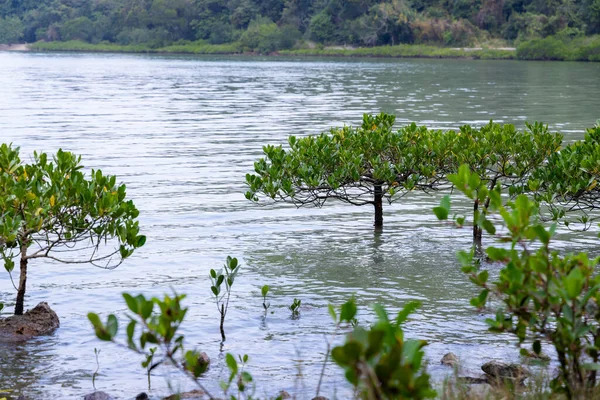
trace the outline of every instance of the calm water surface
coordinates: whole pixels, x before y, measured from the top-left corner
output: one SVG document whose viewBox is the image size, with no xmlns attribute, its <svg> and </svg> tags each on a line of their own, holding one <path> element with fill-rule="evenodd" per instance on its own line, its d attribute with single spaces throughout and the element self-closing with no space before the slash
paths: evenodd
<svg viewBox="0 0 600 400">
<path fill-rule="evenodd" d="M 510 337 L 487 334 L 483 316 L 469 307 L 467 299 L 476 292 L 459 271 L 454 253 L 470 246 L 469 232 L 440 227 L 430 211 L 439 199 L 417 195 L 385 208 L 385 229 L 380 235 L 372 232 L 372 210 L 333 203 L 318 210 L 268 204 L 257 206 L 244 199 L 244 177 L 265 144 L 284 144 L 288 135 L 312 135 L 333 126 L 359 123 L 362 113 L 385 111 L 397 114 L 399 123 L 413 121 L 433 127 L 454 128 L 466 123 L 479 125 L 491 120 L 523 126 L 525 121 L 542 120 L 571 140 L 582 138 L 584 129 L 600 118 L 600 64 L 442 60 L 367 60 L 64 54 L 0 53 L 0 140 L 20 146 L 24 160 L 36 149 L 51 152 L 61 148 L 81 154 L 87 168 L 100 168 L 125 182 L 139 209 L 148 244 L 115 271 L 37 261 L 30 267 L 28 307 L 46 299 L 61 317 L 61 328 L 52 336 L 19 345 L 0 345 L 0 389 L 11 388 L 39 399 L 76 398 L 93 391 L 91 375 L 96 368 L 94 348 L 101 349 L 96 387 L 124 400 L 149 389 L 137 356 L 95 339 L 85 315 L 90 311 L 125 315 L 121 292 L 161 295 L 174 289 L 187 295 L 186 304 L 191 308 L 185 326 L 189 345 L 201 348 L 214 359 L 206 383 L 216 391 L 218 380 L 225 377 L 224 352 L 250 355 L 249 369 L 259 384 L 257 394 L 274 394 L 284 389 L 310 399 L 314 394 L 326 346 L 333 331 L 326 304 L 340 304 L 355 293 L 361 306 L 360 322 L 367 324 L 373 317 L 368 305 L 378 301 L 395 311 L 409 300 L 420 300 L 424 305 L 408 325 L 408 336 L 428 339 L 429 369 L 438 381 L 448 372 L 436 364 L 445 352 L 455 351 L 473 372 L 487 359 L 518 360 L 518 352 Z M 220 350 L 217 311 L 210 296 L 208 270 L 221 266 L 227 255 L 238 256 L 243 265 L 226 322 L 227 342 Z M 348 398 L 351 393 L 338 369 L 332 365 L 325 374 L 324 391 L 329 397 Z M 600 253 L 594 233 L 562 236 L 556 246 Z M 153 377 L 150 394 L 157 399 L 169 392 L 163 369 Z M 0 274 L 0 297 L 11 308 L 15 293 L 6 274 Z M 271 313 L 264 320 L 260 287 L 265 284 L 272 286 Z M 291 320 L 287 307 L 295 296 L 303 301 L 301 319 Z M 170 374 L 172 385 L 190 388 L 186 381 Z"/>
</svg>

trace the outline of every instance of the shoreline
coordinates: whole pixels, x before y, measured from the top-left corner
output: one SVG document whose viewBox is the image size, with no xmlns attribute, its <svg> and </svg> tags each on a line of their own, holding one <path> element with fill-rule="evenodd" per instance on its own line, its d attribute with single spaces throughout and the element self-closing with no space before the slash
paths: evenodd
<svg viewBox="0 0 600 400">
<path fill-rule="evenodd" d="M 64 42 L 39 42 L 28 44 L 16 44 L 10 45 L 0 44 L 0 51 L 6 51 L 25 52 L 30 51 L 55 52 L 125 53 L 129 54 L 188 55 L 222 55 L 276 57 L 329 57 L 352 58 L 409 58 L 442 59 L 491 60 L 546 61 L 586 61 L 591 62 L 600 61 L 600 57 L 593 54 L 582 57 L 561 57 L 553 54 L 537 51 L 530 51 L 528 42 L 525 46 L 492 48 L 478 47 L 440 47 L 428 45 L 401 44 L 392 46 L 356 47 L 337 46 L 306 48 L 276 51 L 266 54 L 262 54 L 245 49 L 238 43 L 215 45 L 201 41 L 191 42 L 182 42 L 158 48 L 154 48 L 144 45 L 121 45 L 113 43 L 103 43 L 95 44 L 79 41 L 68 41 Z"/>
<path fill-rule="evenodd" d="M 182 54 L 215 55 L 262 56 L 268 57 L 305 56 L 340 57 L 399 58 L 422 58 L 507 60 L 516 59 L 516 48 L 501 48 L 497 49 L 476 47 L 472 48 L 454 48 L 420 45 L 404 45 L 348 48 L 337 46 L 309 49 L 281 50 L 266 54 L 261 54 L 249 51 L 244 51 L 239 44 L 235 43 L 220 45 L 213 45 L 200 42 L 190 42 L 183 44 L 176 44 L 158 48 L 152 48 L 141 45 L 121 45 L 109 43 L 93 44 L 77 41 L 67 42 L 38 42 L 27 46 L 28 51 L 82 52 L 109 53 L 152 54 Z"/>
</svg>

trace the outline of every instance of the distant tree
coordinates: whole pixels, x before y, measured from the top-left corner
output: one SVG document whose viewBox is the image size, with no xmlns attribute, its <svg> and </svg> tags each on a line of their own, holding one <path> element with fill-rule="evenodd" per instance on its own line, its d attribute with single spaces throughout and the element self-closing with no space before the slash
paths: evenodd
<svg viewBox="0 0 600 400">
<path fill-rule="evenodd" d="M 46 259 L 64 263 L 84 263 L 111 269 L 116 267 L 136 249 L 144 245 L 146 238 L 140 234 L 137 219 L 139 213 L 132 201 L 127 201 L 125 185 L 116 183 L 116 177 L 104 175 L 100 170 L 92 170 L 88 177 L 83 173 L 80 158 L 70 153 L 59 150 L 51 161 L 45 153 L 35 153 L 32 164 L 24 164 L 19 157 L 19 150 L 3 143 L 0 148 L 0 257 L 12 281 L 12 272 L 18 259 L 20 270 L 15 308 L 15 315 L 23 314 L 29 261 L 37 259 Z"/>
<path fill-rule="evenodd" d="M 456 136 L 453 132 L 446 133 L 419 128 L 414 123 L 394 133 L 392 127 L 395 119 L 394 115 L 382 114 L 376 116 L 364 115 L 362 126 L 356 128 L 344 127 L 320 135 L 301 138 L 289 137 L 290 150 L 286 150 L 279 146 L 267 146 L 263 148 L 265 156 L 255 163 L 255 173 L 245 176 L 249 188 L 245 198 L 257 202 L 260 194 L 274 200 L 292 203 L 298 207 L 311 206 L 320 207 L 329 200 L 337 200 L 354 205 L 372 205 L 375 211 L 374 224 L 377 229 L 383 226 L 383 199 L 392 203 L 408 192 L 414 190 L 430 191 L 443 187 L 453 147 L 452 143 Z"/>
<path fill-rule="evenodd" d="M 0 18 L 0 43 L 7 44 L 12 44 L 20 42 L 23 37 L 24 26 L 20 18 L 16 17 L 8 17 L 4 18 Z"/>
</svg>

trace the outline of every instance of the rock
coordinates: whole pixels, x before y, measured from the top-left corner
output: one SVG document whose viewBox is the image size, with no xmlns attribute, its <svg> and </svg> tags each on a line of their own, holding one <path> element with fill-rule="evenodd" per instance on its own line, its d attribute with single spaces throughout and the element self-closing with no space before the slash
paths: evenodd
<svg viewBox="0 0 600 400">
<path fill-rule="evenodd" d="M 104 392 L 100 391 L 95 392 L 84 396 L 84 400 L 114 400 L 111 396 Z"/>
<path fill-rule="evenodd" d="M 291 399 L 292 397 L 287 391 L 283 390 L 279 393 L 279 398 L 281 398 L 283 400 L 287 399 Z"/>
<path fill-rule="evenodd" d="M 189 399 L 204 399 L 205 392 L 201 390 L 197 389 L 198 390 L 194 390 L 187 392 L 180 393 L 178 394 L 174 394 L 170 396 L 163 398 L 163 400 L 168 400 Z"/>
<path fill-rule="evenodd" d="M 468 394 L 468 398 L 473 399 L 488 399 L 492 398 L 492 388 L 490 384 L 484 383 L 474 384 L 470 385 L 467 394 Z"/>
<path fill-rule="evenodd" d="M 138 394 L 135 399 L 136 400 L 149 400 L 149 399 L 148 395 L 144 392 L 143 392 L 139 394 Z"/>
<path fill-rule="evenodd" d="M 486 384 L 488 383 L 488 379 L 485 375 L 481 377 L 471 377 L 467 376 L 461 377 L 457 377 L 457 382 L 459 383 L 472 385 L 477 384 Z"/>
<path fill-rule="evenodd" d="M 46 302 L 40 302 L 37 306 L 21 315 L 14 315 L 6 318 L 0 319 L 0 341 L 16 341 L 25 340 L 35 336 L 50 334 L 60 326 L 60 322 L 57 315 Z"/>
<path fill-rule="evenodd" d="M 329 399 L 323 396 L 318 396 L 316 397 L 315 397 L 311 400 L 329 400 Z"/>
<path fill-rule="evenodd" d="M 517 364 L 508 364 L 501 362 L 495 361 L 491 361 L 486 363 L 481 367 L 488 377 L 488 380 L 491 382 L 499 381 L 507 379 L 517 380 L 520 382 L 524 381 L 529 375 L 529 372 L 521 366 Z"/>
<path fill-rule="evenodd" d="M 444 365 L 448 366 L 453 367 L 457 366 L 459 364 L 459 360 L 457 356 L 453 353 L 451 352 L 444 355 L 441 360 L 441 364 Z"/>
<path fill-rule="evenodd" d="M 198 359 L 199 364 L 204 365 L 208 368 L 208 365 L 209 367 L 211 361 L 209 357 L 206 352 L 201 352 Z"/>
</svg>

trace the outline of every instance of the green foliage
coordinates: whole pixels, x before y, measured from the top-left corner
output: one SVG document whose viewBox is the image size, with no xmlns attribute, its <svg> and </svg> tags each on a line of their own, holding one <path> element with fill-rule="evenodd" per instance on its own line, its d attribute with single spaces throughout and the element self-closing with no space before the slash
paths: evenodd
<svg viewBox="0 0 600 400">
<path fill-rule="evenodd" d="M 237 258 L 233 258 L 228 256 L 224 265 L 223 269 L 217 272 L 213 269 L 210 270 L 209 277 L 211 281 L 211 291 L 215 299 L 216 306 L 221 316 L 220 323 L 220 330 L 223 342 L 226 338 L 224 331 L 224 322 L 228 309 L 232 286 L 239 271 L 240 267 Z M 224 283 L 224 291 L 222 288 Z"/>
<path fill-rule="evenodd" d="M 292 314 L 292 319 L 298 319 L 300 314 L 301 300 L 294 298 L 293 301 L 293 303 L 288 307 Z"/>
<path fill-rule="evenodd" d="M 0 147 L 0 213 L 2 217 L 0 224 L 0 254 L 5 268 L 10 275 L 15 266 L 14 259 L 20 258 L 20 278 L 15 314 L 22 314 L 28 260 L 46 258 L 65 263 L 89 263 L 104 268 L 115 268 L 138 248 L 144 245 L 146 237 L 139 234 L 138 212 L 132 201 L 126 201 L 126 185 L 118 184 L 116 176 L 105 175 L 99 170 L 92 170 L 89 175 L 84 173 L 80 158 L 71 153 L 59 150 L 51 161 L 45 153 L 34 153 L 33 163 L 25 164 L 19 159 L 19 150 L 3 143 Z M 105 254 L 100 249 L 114 247 Z"/>
<path fill-rule="evenodd" d="M 270 145 L 263 148 L 265 156 L 254 163 L 255 174 L 247 174 L 246 179 L 249 188 L 245 198 L 258 202 L 260 193 L 274 200 L 290 202 L 299 207 L 309 205 L 320 207 L 329 199 L 335 199 L 355 205 L 381 205 L 381 200 L 386 199 L 390 204 L 402 194 L 416 189 L 425 190 L 434 190 L 444 183 L 441 179 L 447 171 L 453 148 L 452 142 L 456 137 L 456 133 L 431 130 L 411 124 L 395 132 L 391 129 L 396 118 L 392 115 L 382 113 L 376 116 L 364 115 L 362 125 L 356 128 L 348 127 L 333 129 L 320 135 L 300 138 L 289 136 L 289 150 Z"/>
<path fill-rule="evenodd" d="M 320 44 L 364 46 L 391 45 L 411 43 L 447 46 L 480 46 L 492 38 L 503 38 L 520 42 L 559 34 L 566 30 L 590 34 L 600 33 L 600 0 L 559 0 L 548 2 L 533 0 L 480 1 L 402 0 L 339 1 L 243 0 L 232 1 L 216 0 L 75 1 L 69 0 L 9 1 L 0 1 L 0 42 L 82 40 L 89 44 L 116 43 L 126 46 L 142 46 L 153 50 L 182 41 L 202 40 L 211 45 L 234 44 L 243 36 L 244 46 L 254 52 L 267 53 L 292 48 L 299 38 L 316 41 Z M 478 51 L 467 56 L 488 59 L 493 52 Z M 260 21 L 261 28 L 254 27 L 252 21 Z M 413 48 L 412 53 L 421 56 L 425 55 Z M 500 51 L 495 57 L 506 54 Z M 379 50 L 380 55 L 389 51 Z M 255 34 L 261 36 L 257 42 Z M 2 31 L 11 33 L 3 36 Z"/>
<path fill-rule="evenodd" d="M 600 189 L 598 185 L 600 178 L 600 127 L 596 126 L 587 130 L 584 140 L 571 143 L 559 152 L 552 154 L 545 165 L 541 168 L 537 169 L 527 184 L 529 189 L 535 193 L 535 198 L 548 207 L 554 220 L 564 217 L 566 210 L 583 212 L 578 219 L 586 228 L 591 221 L 586 212 L 592 211 L 600 207 Z"/>
<path fill-rule="evenodd" d="M 573 38 L 556 35 L 547 37 L 542 39 L 535 39 L 523 42 L 517 47 L 517 58 L 527 60 L 549 60 L 572 61 L 600 61 L 600 36 L 583 37 L 579 36 Z"/>
<path fill-rule="evenodd" d="M 486 252 L 491 261 L 505 264 L 496 282 L 489 282 L 488 270 L 482 270 L 478 261 L 473 259 L 472 254 L 461 252 L 458 257 L 462 264 L 462 270 L 477 287 L 481 288 L 481 293 L 470 301 L 472 305 L 479 308 L 486 307 L 492 294 L 501 300 L 495 318 L 486 320 L 492 332 L 509 332 L 517 337 L 520 344 L 531 343 L 533 352 L 540 355 L 544 343 L 551 342 L 556 351 L 560 365 L 560 373 L 552 382 L 551 388 L 558 393 L 566 393 L 568 398 L 587 398 L 596 385 L 596 372 L 600 367 L 600 324 L 600 278 L 594 271 L 600 259 L 589 260 L 587 253 L 561 255 L 558 251 L 551 250 L 551 242 L 557 225 L 546 227 L 539 221 L 537 204 L 522 193 L 504 207 L 498 188 L 490 203 L 489 210 L 501 217 L 502 233 L 496 234 L 500 242 L 508 243 L 509 247 L 489 247 Z M 464 164 L 457 174 L 450 177 L 457 189 L 471 199 L 475 199 L 478 193 L 487 189 L 484 183 Z M 491 227 L 494 232 L 499 231 L 493 221 L 484 216 L 477 221 L 481 228 Z M 450 209 L 446 199 L 440 207 Z"/>
<path fill-rule="evenodd" d="M 268 285 L 264 285 L 261 289 L 261 294 L 263 298 L 263 307 L 266 313 L 269 307 L 270 307 L 270 303 L 267 303 L 267 296 L 270 289 Z"/>
<path fill-rule="evenodd" d="M 374 325 L 367 329 L 357 326 L 348 335 L 343 345 L 333 348 L 332 353 L 333 360 L 344 369 L 346 378 L 356 389 L 361 398 L 368 399 L 417 399 L 434 398 L 437 394 L 431 387 L 429 375 L 423 369 L 423 348 L 427 342 L 420 340 L 408 340 L 404 338 L 404 333 L 401 326 L 412 312 L 419 306 L 419 302 L 410 302 L 398 313 L 395 319 L 390 319 L 387 313 L 383 307 L 376 305 L 375 310 L 378 318 Z M 338 320 L 336 311 L 330 305 L 330 313 L 337 324 L 355 320 L 357 308 L 353 298 L 341 307 Z"/>
<path fill-rule="evenodd" d="M 1 18 L 0 16 L 0 44 L 12 44 L 17 43 L 21 41 L 23 37 L 24 26 L 20 18 L 16 17 L 7 17 Z"/>
<path fill-rule="evenodd" d="M 459 165 L 467 164 L 487 189 L 474 195 L 474 216 L 474 236 L 477 240 L 481 239 L 482 230 L 478 228 L 478 219 L 484 217 L 492 195 L 496 186 L 508 189 L 509 194 L 513 196 L 522 189 L 524 183 L 530 175 L 534 171 L 544 163 L 546 159 L 559 149 L 562 142 L 562 135 L 549 132 L 547 127 L 539 123 L 527 124 L 527 129 L 523 132 L 516 130 L 514 126 L 509 124 L 501 125 L 490 122 L 479 129 L 474 129 L 469 126 L 461 127 L 456 144 L 453 170 L 457 169 Z M 457 184 L 450 177 L 452 183 Z"/>
<path fill-rule="evenodd" d="M 253 51 L 265 54 L 271 53 L 279 49 L 288 49 L 293 47 L 296 41 L 300 36 L 300 32 L 293 27 L 287 26 L 283 28 L 279 28 L 276 24 L 268 19 L 263 18 L 251 22 L 247 29 L 240 38 L 240 43 L 243 47 Z"/>
<path fill-rule="evenodd" d="M 187 308 L 182 307 L 181 302 L 186 295 L 176 295 L 172 296 L 165 295 L 163 299 L 156 298 L 148 299 L 141 295 L 133 296 L 124 292 L 123 297 L 131 314 L 128 315 L 129 321 L 126 328 L 126 346 L 144 357 L 142 365 L 149 373 L 161 364 L 169 363 L 190 377 L 209 397 L 213 398 L 198 380 L 208 367 L 197 350 L 186 350 L 184 346 L 184 335 L 179 333 L 179 328 L 187 313 Z M 118 321 L 115 315 L 110 314 L 104 324 L 96 313 L 89 313 L 88 317 L 95 331 L 97 338 L 104 341 L 109 341 L 119 344 L 116 339 L 119 327 Z M 156 353 L 160 354 L 159 360 L 155 361 Z M 157 345 L 151 348 L 149 344 Z"/>
</svg>

